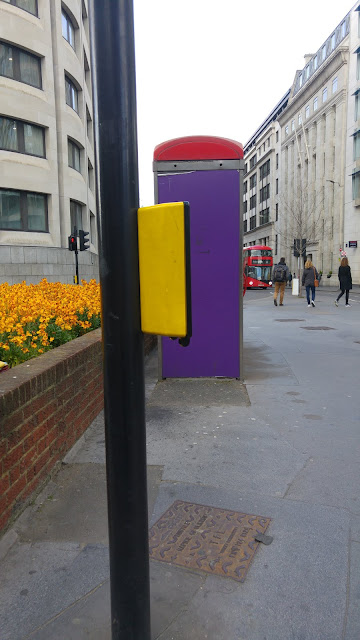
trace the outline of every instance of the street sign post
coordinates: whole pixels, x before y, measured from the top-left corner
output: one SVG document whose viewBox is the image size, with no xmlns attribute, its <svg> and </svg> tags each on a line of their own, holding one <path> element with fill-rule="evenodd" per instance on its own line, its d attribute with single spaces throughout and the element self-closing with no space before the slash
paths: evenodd
<svg viewBox="0 0 360 640">
<path fill-rule="evenodd" d="M 101 281 L 104 370 L 104 389 L 109 531 L 112 640 L 150 640 L 149 556 L 148 537 L 143 339 L 140 316 L 137 211 L 139 205 L 136 106 L 133 0 L 90 0 L 90 22 L 92 33 L 92 59 L 94 75 L 94 100 L 97 150 L 100 187 L 101 223 L 100 277 Z"/>
</svg>

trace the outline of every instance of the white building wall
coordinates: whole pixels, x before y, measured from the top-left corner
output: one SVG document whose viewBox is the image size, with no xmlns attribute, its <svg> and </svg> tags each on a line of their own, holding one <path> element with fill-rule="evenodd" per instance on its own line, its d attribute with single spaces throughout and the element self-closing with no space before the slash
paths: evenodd
<svg viewBox="0 0 360 640">
<path fill-rule="evenodd" d="M 86 72 L 84 66 L 84 55 L 90 63 L 89 30 L 87 12 L 87 0 L 51 0 L 38 0 L 38 17 L 6 2 L 0 1 L 0 41 L 16 46 L 41 57 L 42 88 L 38 89 L 17 80 L 0 75 L 0 115 L 39 125 L 45 128 L 46 159 L 12 151 L 0 150 L 0 189 L 8 189 L 35 192 L 47 194 L 48 216 L 48 232 L 33 232 L 0 228 L 0 282 L 6 281 L 11 284 L 19 281 L 38 282 L 43 276 L 53 281 L 73 282 L 75 256 L 67 250 L 70 231 L 70 199 L 82 205 L 82 226 L 85 231 L 90 231 L 90 212 L 94 215 L 92 229 L 92 243 L 89 251 L 79 253 L 79 270 L 81 279 L 98 278 L 94 155 L 92 122 L 88 122 L 87 115 L 93 120 L 93 109 L 91 91 L 91 71 Z M 65 103 L 65 72 L 75 82 L 79 97 L 78 114 Z M 68 166 L 68 138 L 76 142 L 81 149 L 81 173 Z M 75 50 L 62 35 L 62 7 L 66 10 L 75 28 Z M 89 161 L 93 169 L 91 180 L 88 174 Z"/>
</svg>

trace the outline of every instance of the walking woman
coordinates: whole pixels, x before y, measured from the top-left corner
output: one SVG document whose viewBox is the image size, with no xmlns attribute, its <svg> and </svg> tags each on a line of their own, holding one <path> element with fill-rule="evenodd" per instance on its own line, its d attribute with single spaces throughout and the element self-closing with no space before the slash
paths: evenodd
<svg viewBox="0 0 360 640">
<path fill-rule="evenodd" d="M 335 305 L 338 306 L 338 302 L 341 297 L 346 294 L 345 300 L 346 302 L 345 306 L 350 308 L 349 299 L 349 290 L 352 289 L 352 279 L 350 266 L 349 266 L 347 257 L 343 257 L 340 264 L 338 272 L 338 277 L 339 279 L 341 292 L 340 293 L 335 301 Z"/>
<path fill-rule="evenodd" d="M 313 264 L 312 261 L 308 259 L 305 264 L 305 267 L 302 276 L 302 286 L 306 286 L 306 292 L 308 307 L 315 307 L 315 280 L 318 280 L 318 273 Z M 310 298 L 310 291 L 311 293 L 311 301 Z"/>
</svg>

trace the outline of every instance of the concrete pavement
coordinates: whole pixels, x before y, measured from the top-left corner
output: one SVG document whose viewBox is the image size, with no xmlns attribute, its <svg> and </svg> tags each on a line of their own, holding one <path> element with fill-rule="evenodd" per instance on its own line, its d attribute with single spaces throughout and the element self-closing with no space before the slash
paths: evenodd
<svg viewBox="0 0 360 640">
<path fill-rule="evenodd" d="M 152 640 L 360 640 L 360 430 L 359 409 L 360 297 L 355 290 L 351 295 L 351 309 L 334 305 L 335 291 L 319 288 L 315 309 L 307 309 L 306 299 L 297 299 L 287 289 L 283 307 L 274 307 L 270 292 L 247 292 L 244 302 L 244 353 L 246 365 L 245 385 L 220 381 L 166 381 L 156 384 L 157 366 L 156 354 L 151 354 L 146 363 L 149 505 L 150 520 L 153 524 L 177 499 L 272 518 L 267 533 L 275 538 L 270 546 L 259 545 L 244 583 L 151 560 Z M 58 474 L 0 543 L 4 555 L 0 563 L 0 640 L 110 640 L 108 562 L 103 421 L 101 414 L 66 458 Z"/>
</svg>

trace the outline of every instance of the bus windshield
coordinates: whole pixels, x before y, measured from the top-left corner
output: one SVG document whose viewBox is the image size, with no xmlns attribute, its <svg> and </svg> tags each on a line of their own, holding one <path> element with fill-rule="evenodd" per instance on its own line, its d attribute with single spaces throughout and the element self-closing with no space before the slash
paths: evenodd
<svg viewBox="0 0 360 640">
<path fill-rule="evenodd" d="M 271 249 L 265 249 L 261 250 L 257 249 L 258 250 L 251 250 L 251 256 L 271 256 L 272 254 L 272 253 Z"/>
<path fill-rule="evenodd" d="M 256 266 L 252 265 L 247 268 L 247 274 L 248 278 L 252 278 L 260 281 L 267 282 L 271 280 L 271 266 Z"/>
</svg>

